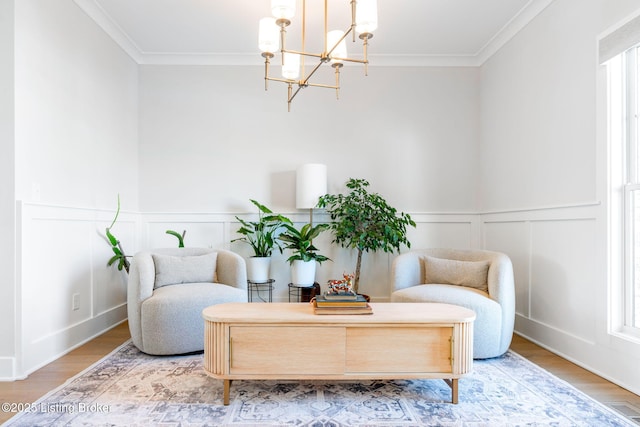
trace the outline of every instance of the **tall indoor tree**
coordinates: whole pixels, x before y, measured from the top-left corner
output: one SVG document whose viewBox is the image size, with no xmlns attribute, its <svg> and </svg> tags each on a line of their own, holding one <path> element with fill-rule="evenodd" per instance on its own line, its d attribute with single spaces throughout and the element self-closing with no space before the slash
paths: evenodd
<svg viewBox="0 0 640 427">
<path fill-rule="evenodd" d="M 344 248 L 357 249 L 357 259 L 354 282 L 354 291 L 358 292 L 363 252 L 375 252 L 381 250 L 388 253 L 400 250 L 401 244 L 410 247 L 410 243 L 406 236 L 407 226 L 417 226 L 410 215 L 403 212 L 399 212 L 394 207 L 390 206 L 382 196 L 368 191 L 369 184 L 368 180 L 350 178 L 345 185 L 350 191 L 346 194 L 326 194 L 319 199 L 318 208 L 325 208 L 331 219 L 330 228 L 334 236 L 333 242 Z"/>
</svg>

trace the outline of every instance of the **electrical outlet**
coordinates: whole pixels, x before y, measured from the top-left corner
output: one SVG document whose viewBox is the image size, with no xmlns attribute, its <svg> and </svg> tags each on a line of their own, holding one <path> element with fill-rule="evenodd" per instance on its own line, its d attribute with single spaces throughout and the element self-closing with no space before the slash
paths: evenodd
<svg viewBox="0 0 640 427">
<path fill-rule="evenodd" d="M 80 300 L 79 302 L 80 294 L 78 293 L 74 293 L 72 296 L 72 310 L 75 311 L 79 310 L 80 306 Z"/>
</svg>

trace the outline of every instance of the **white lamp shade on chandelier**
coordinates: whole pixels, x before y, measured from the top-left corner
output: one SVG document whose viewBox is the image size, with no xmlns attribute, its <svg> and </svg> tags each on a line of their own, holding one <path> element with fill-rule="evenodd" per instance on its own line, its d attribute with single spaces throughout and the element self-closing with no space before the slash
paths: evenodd
<svg viewBox="0 0 640 427">
<path fill-rule="evenodd" d="M 287 79 L 294 80 L 298 78 L 300 74 L 300 54 L 288 53 L 288 52 L 284 54 L 284 59 L 282 67 L 282 73 L 283 77 Z"/>
<path fill-rule="evenodd" d="M 378 25 L 377 8 L 377 0 L 357 0 L 356 19 L 356 32 L 362 34 L 371 33 L 376 30 Z"/>
<path fill-rule="evenodd" d="M 279 42 L 279 30 L 274 17 L 264 17 L 259 22 L 259 49 L 263 52 L 267 52 L 272 53 L 276 52 L 280 49 Z"/>
<path fill-rule="evenodd" d="M 330 50 L 334 45 L 335 47 L 330 55 L 332 63 L 341 63 L 344 61 L 341 59 L 332 59 L 335 58 L 347 58 L 347 51 L 346 42 L 344 39 L 344 32 L 340 30 L 334 30 L 327 33 L 327 45 Z"/>
<path fill-rule="evenodd" d="M 271 10 L 273 16 L 279 19 L 291 19 L 295 15 L 296 7 L 296 0 L 271 0 Z"/>
<path fill-rule="evenodd" d="M 311 209 L 315 208 L 318 202 L 319 198 L 327 193 L 327 166 L 323 164 L 306 164 L 299 167 L 296 174 L 296 208 L 301 209 Z"/>
</svg>

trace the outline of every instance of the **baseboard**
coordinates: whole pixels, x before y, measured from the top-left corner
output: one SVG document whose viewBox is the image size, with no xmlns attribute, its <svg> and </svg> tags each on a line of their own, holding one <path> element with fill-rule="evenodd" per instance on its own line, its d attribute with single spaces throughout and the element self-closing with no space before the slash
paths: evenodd
<svg viewBox="0 0 640 427">
<path fill-rule="evenodd" d="M 25 344 L 22 353 L 25 357 L 22 361 L 22 371 L 16 372 L 15 376 L 23 378 L 97 337 L 127 320 L 127 309 L 125 304 L 103 313 L 97 316 L 72 326 L 32 343 Z"/>
<path fill-rule="evenodd" d="M 26 377 L 22 376 L 20 377 L 16 376 L 15 368 L 16 364 L 16 357 L 0 357 L 0 381 L 12 381 L 24 379 Z"/>
<path fill-rule="evenodd" d="M 640 395 L 640 389 L 635 386 L 636 362 L 632 355 L 617 354 L 617 360 L 610 354 L 603 354 L 603 345 L 580 338 L 559 329 L 550 327 L 534 320 L 517 315 L 514 333 L 555 354 L 560 357 L 573 363 L 633 393 Z M 626 378 L 622 375 L 615 375 L 605 372 L 610 370 L 599 366 L 603 363 L 611 363 L 621 366 L 628 365 Z M 589 357 L 583 357 L 579 359 L 571 355 L 589 355 Z"/>
</svg>

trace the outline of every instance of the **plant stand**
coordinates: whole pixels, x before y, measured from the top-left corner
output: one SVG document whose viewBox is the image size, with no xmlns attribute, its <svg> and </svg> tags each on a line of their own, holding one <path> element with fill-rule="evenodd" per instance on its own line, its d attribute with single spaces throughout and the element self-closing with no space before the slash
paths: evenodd
<svg viewBox="0 0 640 427">
<path fill-rule="evenodd" d="M 321 294 L 321 289 L 319 283 L 315 282 L 312 286 L 299 286 L 292 283 L 288 283 L 289 293 L 289 302 L 310 302 L 312 298 L 316 296 Z"/>
<path fill-rule="evenodd" d="M 269 279 L 266 281 L 262 281 L 258 282 L 250 280 L 247 280 L 247 284 L 248 302 L 253 302 L 253 297 L 254 291 L 257 295 L 258 300 L 271 303 L 273 294 L 274 285 L 275 279 Z M 267 295 L 266 299 L 261 295 L 261 291 L 267 291 Z"/>
</svg>

